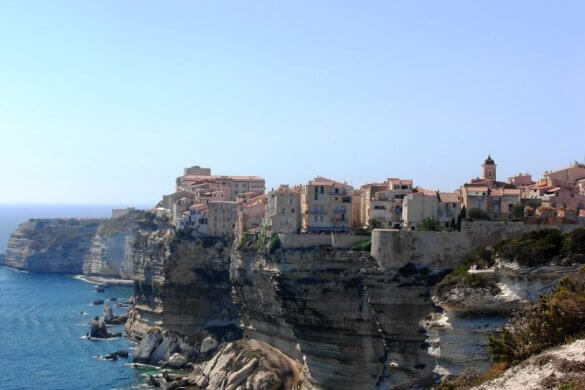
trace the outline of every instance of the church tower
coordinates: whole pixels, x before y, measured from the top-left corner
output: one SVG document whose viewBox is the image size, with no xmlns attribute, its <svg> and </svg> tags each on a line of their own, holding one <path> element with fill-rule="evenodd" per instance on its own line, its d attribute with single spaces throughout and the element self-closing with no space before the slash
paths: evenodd
<svg viewBox="0 0 585 390">
<path fill-rule="evenodd" d="M 483 178 L 486 183 L 489 187 L 493 187 L 496 181 L 496 165 L 494 161 L 489 154 L 488 157 L 484 162 L 482 165 L 483 171 Z"/>
</svg>

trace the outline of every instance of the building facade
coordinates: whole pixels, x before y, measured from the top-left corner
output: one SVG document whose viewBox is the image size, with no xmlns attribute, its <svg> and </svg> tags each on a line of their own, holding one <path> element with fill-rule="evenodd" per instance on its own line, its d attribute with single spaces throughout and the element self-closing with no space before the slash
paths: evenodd
<svg viewBox="0 0 585 390">
<path fill-rule="evenodd" d="M 352 192 L 353 188 L 347 184 L 321 177 L 317 177 L 303 186 L 302 199 L 302 225 L 303 231 L 310 232 L 347 232 L 351 230 L 352 225 Z"/>
<path fill-rule="evenodd" d="M 281 185 L 278 189 L 270 191 L 267 196 L 267 200 L 265 216 L 263 224 L 265 229 L 271 233 L 300 233 L 302 225 L 301 222 L 301 200 L 302 188 L 296 187 L 292 188 L 286 185 Z"/>
</svg>

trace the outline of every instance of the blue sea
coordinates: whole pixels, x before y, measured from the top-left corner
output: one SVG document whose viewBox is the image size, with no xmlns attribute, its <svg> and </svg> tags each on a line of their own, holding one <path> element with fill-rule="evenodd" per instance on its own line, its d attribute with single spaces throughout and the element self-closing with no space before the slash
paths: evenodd
<svg viewBox="0 0 585 390">
<path fill-rule="evenodd" d="M 97 293 L 94 286 L 66 275 L 43 274 L 23 272 L 0 266 L 0 390 L 23 389 L 124 389 L 136 387 L 140 381 L 140 374 L 150 369 L 135 370 L 127 364 L 132 360 L 122 358 L 117 361 L 100 360 L 97 356 L 120 350 L 127 350 L 131 353 L 132 344 L 125 338 L 96 341 L 92 341 L 82 338 L 89 330 L 88 323 L 94 315 L 102 315 L 103 306 L 90 306 L 94 300 L 114 297 L 123 302 L 132 295 L 131 287 L 110 287 L 103 293 Z M 111 215 L 111 206 L 0 206 L 0 252 L 3 252 L 10 233 L 20 223 L 29 218 L 48 217 L 106 217 Z M 111 327 L 111 332 L 123 332 L 123 326 Z M 126 309 L 113 307 L 116 314 L 120 314 Z"/>
</svg>

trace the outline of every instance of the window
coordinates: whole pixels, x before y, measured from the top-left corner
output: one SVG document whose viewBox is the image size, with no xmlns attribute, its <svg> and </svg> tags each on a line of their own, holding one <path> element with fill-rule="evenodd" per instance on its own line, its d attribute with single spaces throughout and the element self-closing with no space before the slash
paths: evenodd
<svg viewBox="0 0 585 390">
<path fill-rule="evenodd" d="M 345 221 L 345 214 L 341 214 L 341 220 L 344 221 Z"/>
<path fill-rule="evenodd" d="M 315 216 L 314 218 L 314 222 L 318 222 L 318 216 Z"/>
<path fill-rule="evenodd" d="M 314 200 L 318 200 L 318 193 L 315 193 L 314 198 Z"/>
<path fill-rule="evenodd" d="M 320 222 L 323 222 L 324 218 L 323 216 L 320 216 Z"/>
<path fill-rule="evenodd" d="M 294 199 L 292 198 L 289 199 L 289 204 L 293 204 L 294 203 Z"/>
<path fill-rule="evenodd" d="M 291 208 L 291 213 L 294 213 L 295 211 L 294 207 L 292 210 Z"/>
<path fill-rule="evenodd" d="M 320 186 L 320 191 L 322 195 L 324 192 L 324 186 Z"/>
<path fill-rule="evenodd" d="M 282 208 L 282 214 L 285 214 L 286 213 L 286 209 L 284 208 Z"/>
<path fill-rule="evenodd" d="M 338 194 L 339 190 L 338 188 L 335 188 L 335 194 Z"/>
</svg>

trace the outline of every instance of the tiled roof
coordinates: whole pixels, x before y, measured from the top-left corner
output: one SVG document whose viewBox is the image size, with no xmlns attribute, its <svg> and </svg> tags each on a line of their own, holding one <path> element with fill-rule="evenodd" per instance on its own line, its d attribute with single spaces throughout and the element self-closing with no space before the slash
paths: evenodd
<svg viewBox="0 0 585 390">
<path fill-rule="evenodd" d="M 339 182 L 329 179 L 322 177 L 317 177 L 312 180 L 310 180 L 308 184 L 311 185 L 317 185 L 330 186 L 340 188 L 350 189 L 354 188 L 347 184 Z"/>
<path fill-rule="evenodd" d="M 454 192 L 456 193 L 439 192 L 439 198 L 441 202 L 446 203 L 458 203 L 460 202 L 460 198 L 459 193 Z"/>
</svg>

